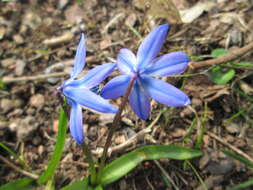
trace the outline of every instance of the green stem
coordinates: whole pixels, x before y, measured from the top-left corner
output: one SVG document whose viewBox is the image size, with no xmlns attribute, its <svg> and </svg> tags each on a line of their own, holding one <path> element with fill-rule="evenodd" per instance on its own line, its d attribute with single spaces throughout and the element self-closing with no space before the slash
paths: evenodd
<svg viewBox="0 0 253 190">
<path fill-rule="evenodd" d="M 101 161 L 99 165 L 98 173 L 97 175 L 96 184 L 99 184 L 101 180 L 101 175 L 103 168 L 104 168 L 107 155 L 109 147 L 111 146 L 113 135 L 118 125 L 121 120 L 121 115 L 125 107 L 129 96 L 132 88 L 137 77 L 137 75 L 132 77 L 125 94 L 123 98 L 122 102 L 119 108 L 119 110 L 115 116 L 113 120 L 112 126 L 109 130 L 109 133 L 107 137 L 103 152 L 101 157 Z"/>
<path fill-rule="evenodd" d="M 82 145 L 83 150 L 89 165 L 89 168 L 91 176 L 91 184 L 94 185 L 96 180 L 96 171 L 94 162 L 92 156 L 91 151 L 89 149 L 88 145 L 84 142 Z"/>
</svg>

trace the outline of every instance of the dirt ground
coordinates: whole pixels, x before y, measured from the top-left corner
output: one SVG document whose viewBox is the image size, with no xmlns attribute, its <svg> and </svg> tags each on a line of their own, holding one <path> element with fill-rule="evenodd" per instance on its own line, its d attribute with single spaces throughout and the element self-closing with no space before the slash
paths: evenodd
<svg viewBox="0 0 253 190">
<path fill-rule="evenodd" d="M 151 29 L 160 24 L 167 23 L 171 25 L 169 35 L 163 48 L 161 54 L 176 51 L 184 51 L 194 61 L 213 59 L 211 54 L 214 49 L 221 48 L 231 51 L 237 48 L 242 48 L 253 41 L 253 1 L 249 0 L 103 0 L 78 0 L 74 1 L 66 0 L 20 0 L 18 1 L 0 1 L 0 142 L 22 156 L 34 173 L 41 173 L 46 166 L 54 148 L 58 121 L 58 113 L 60 105 L 55 89 L 67 78 L 72 65 L 76 47 L 82 31 L 86 34 L 87 55 L 86 59 L 87 65 L 86 70 L 115 59 L 120 49 L 126 47 L 136 52 L 141 41 Z M 251 179 L 253 175 L 253 171 L 240 162 L 224 154 L 221 150 L 229 150 L 245 158 L 253 160 L 253 74 L 253 67 L 236 67 L 234 77 L 225 84 L 217 84 L 212 79 L 211 66 L 188 69 L 185 76 L 165 78 L 168 82 L 180 88 L 189 95 L 192 101 L 191 107 L 177 108 L 169 108 L 152 101 L 152 113 L 150 119 L 144 122 L 140 120 L 127 108 L 123 115 L 122 123 L 115 136 L 112 147 L 116 147 L 109 158 L 112 160 L 126 152 L 147 144 L 175 144 L 190 147 L 199 147 L 204 154 L 199 158 L 187 162 L 168 160 L 161 160 L 157 163 L 151 161 L 146 162 L 117 182 L 106 188 L 111 190 L 142 189 L 169 189 L 198 190 L 205 189 L 222 190 Z M 56 175 L 56 185 L 57 189 L 87 175 L 87 165 L 81 149 L 68 134 L 62 159 Z M 86 111 L 84 115 L 85 135 L 93 154 L 99 157 L 99 153 L 105 142 L 105 136 L 111 123 L 113 116 Z M 0 160 L 0 185 L 25 176 Z M 117 146 L 125 142 L 131 137 L 137 134 L 148 126 L 152 130 L 141 135 L 129 146 L 117 149 Z M 253 64 L 253 53 L 250 49 L 244 56 L 240 56 L 233 62 L 238 63 L 244 61 Z M 4 150 L 0 148 L 0 154 L 18 167 L 18 161 Z M 219 63 L 224 65 L 222 71 L 232 67 L 224 63 Z M 112 102 L 119 106 L 120 98 Z M 164 174 L 162 168 L 170 178 L 169 182 Z"/>
</svg>

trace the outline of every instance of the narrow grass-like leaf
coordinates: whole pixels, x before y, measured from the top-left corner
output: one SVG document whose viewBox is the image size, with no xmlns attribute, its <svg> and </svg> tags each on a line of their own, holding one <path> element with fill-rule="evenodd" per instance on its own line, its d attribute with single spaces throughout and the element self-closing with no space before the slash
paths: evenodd
<svg viewBox="0 0 253 190">
<path fill-rule="evenodd" d="M 149 146 L 144 146 L 124 155 L 107 165 L 102 172 L 101 179 L 101 185 L 106 185 L 111 183 L 119 179 L 125 175 L 140 164 L 142 161 L 149 160 L 154 160 L 166 158 L 170 159 L 181 160 L 185 160 L 200 156 L 202 155 L 202 151 L 187 148 L 173 145 L 147 145 Z"/>
<path fill-rule="evenodd" d="M 89 185 L 89 178 L 85 178 L 84 180 L 80 180 L 73 183 L 69 185 L 62 188 L 60 189 L 63 190 L 103 190 L 101 189 L 97 189 L 90 186 Z"/>
<path fill-rule="evenodd" d="M 221 151 L 228 156 L 229 156 L 245 164 L 249 169 L 253 169 L 253 164 L 252 162 L 237 154 L 233 152 L 226 150 Z"/>
<path fill-rule="evenodd" d="M 253 67 L 253 63 L 249 62 L 245 62 L 247 61 L 243 62 L 238 62 L 240 63 L 231 62 L 230 65 L 236 68 L 252 68 Z"/>
<path fill-rule="evenodd" d="M 28 177 L 19 179 L 16 180 L 11 182 L 4 185 L 0 187 L 0 190 L 32 190 L 33 188 L 33 184 L 34 180 L 30 178 L 26 178 Z"/>
<path fill-rule="evenodd" d="M 5 145 L 2 143 L 0 143 L 0 147 L 2 148 L 12 156 L 19 161 L 19 164 L 23 166 L 21 167 L 27 167 L 26 163 L 25 162 L 20 156 Z"/>
<path fill-rule="evenodd" d="M 60 111 L 60 115 L 58 129 L 57 139 L 55 147 L 55 149 L 52 156 L 47 168 L 41 176 L 39 177 L 38 182 L 39 184 L 43 184 L 47 182 L 54 174 L 56 168 L 59 162 L 60 161 L 64 146 L 66 134 L 67 128 L 67 116 L 65 112 L 64 112 L 62 108 Z"/>
<path fill-rule="evenodd" d="M 242 183 L 241 183 L 231 188 L 226 189 L 228 190 L 241 190 L 251 186 L 253 186 L 253 179 L 250 180 Z"/>
<path fill-rule="evenodd" d="M 4 83 L 2 78 L 0 78 L 0 89 L 5 89 L 6 87 L 5 83 Z"/>
</svg>

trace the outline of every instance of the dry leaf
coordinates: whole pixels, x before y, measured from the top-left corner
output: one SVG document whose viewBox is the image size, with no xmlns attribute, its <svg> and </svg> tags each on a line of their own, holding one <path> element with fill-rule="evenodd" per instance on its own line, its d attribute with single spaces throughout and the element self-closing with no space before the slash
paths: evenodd
<svg viewBox="0 0 253 190">
<path fill-rule="evenodd" d="M 147 10 L 147 14 L 154 18 L 162 18 L 166 19 L 171 23 L 181 23 L 181 20 L 179 12 L 177 8 L 173 3 L 171 0 L 134 0 L 134 5 L 139 8 L 141 9 L 145 9 Z"/>
</svg>

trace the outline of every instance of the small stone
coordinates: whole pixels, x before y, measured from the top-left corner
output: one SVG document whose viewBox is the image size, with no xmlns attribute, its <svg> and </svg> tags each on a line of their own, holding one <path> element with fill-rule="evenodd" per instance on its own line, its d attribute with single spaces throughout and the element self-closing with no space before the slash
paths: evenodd
<svg viewBox="0 0 253 190">
<path fill-rule="evenodd" d="M 12 121 L 8 127 L 10 130 L 10 131 L 15 132 L 17 130 L 20 120 L 21 119 L 17 119 L 13 121 Z"/>
<path fill-rule="evenodd" d="M 21 35 L 17 34 L 13 36 L 13 40 L 18 44 L 23 44 L 24 43 L 24 39 Z"/>
<path fill-rule="evenodd" d="M 24 102 L 20 99 L 15 99 L 13 103 L 15 108 L 20 108 L 22 106 Z"/>
<path fill-rule="evenodd" d="M 111 46 L 111 40 L 109 39 L 104 39 L 106 40 L 102 40 L 99 45 L 100 45 L 100 50 L 103 50 Z"/>
<path fill-rule="evenodd" d="M 0 40 L 2 40 L 5 36 L 7 30 L 6 27 L 1 26 L 0 29 Z"/>
<path fill-rule="evenodd" d="M 26 112 L 28 115 L 34 115 L 36 110 L 35 109 L 30 107 L 30 108 L 27 109 Z"/>
<path fill-rule="evenodd" d="M 224 159 L 217 162 L 213 161 L 209 162 L 208 167 L 207 165 L 207 170 L 213 175 L 222 175 L 227 174 L 233 170 L 235 165 L 233 161 L 230 159 Z"/>
<path fill-rule="evenodd" d="M 58 132 L 58 128 L 59 120 L 54 120 L 53 123 L 53 130 L 56 134 Z"/>
<path fill-rule="evenodd" d="M 15 59 L 11 58 L 7 58 L 1 61 L 1 66 L 4 68 L 8 68 L 13 65 L 15 64 Z"/>
<path fill-rule="evenodd" d="M 37 108 L 43 106 L 45 102 L 45 99 L 43 95 L 41 94 L 36 94 L 32 96 L 29 101 L 30 105 L 31 105 Z"/>
<path fill-rule="evenodd" d="M 14 107 L 13 101 L 9 99 L 2 99 L 1 102 L 1 106 L 0 106 L 3 113 L 7 113 L 13 109 Z"/>
<path fill-rule="evenodd" d="M 18 77 L 19 76 L 23 75 L 26 64 L 27 63 L 21 60 L 17 60 L 16 62 L 15 73 Z"/>
<path fill-rule="evenodd" d="M 25 15 L 23 19 L 23 25 L 29 26 L 31 29 L 35 29 L 40 25 L 42 21 L 39 15 L 35 14 L 35 12 L 29 11 L 25 14 Z"/>
<path fill-rule="evenodd" d="M 61 10 L 64 9 L 69 2 L 68 0 L 59 0 L 58 3 L 57 8 Z"/>
<path fill-rule="evenodd" d="M 42 155 L 42 154 L 44 151 L 44 147 L 41 145 L 39 145 L 38 150 L 38 154 L 41 155 Z"/>
<path fill-rule="evenodd" d="M 226 125 L 226 130 L 231 134 L 238 134 L 240 132 L 240 128 L 239 124 L 235 123 L 231 123 L 233 122 L 230 123 Z"/>
<path fill-rule="evenodd" d="M 40 138 L 42 137 L 37 136 L 37 137 L 32 139 L 32 143 L 35 145 L 39 145 L 40 144 L 42 139 Z"/>
<path fill-rule="evenodd" d="M 17 137 L 18 141 L 22 141 L 26 140 L 30 135 L 31 137 L 32 132 L 33 132 L 38 128 L 38 124 L 35 119 L 35 118 L 31 116 L 27 116 L 27 117 L 23 119 L 18 123 L 18 127 L 16 129 Z"/>
<path fill-rule="evenodd" d="M 23 113 L 23 109 L 15 109 L 14 111 L 9 113 L 7 116 L 7 118 L 18 116 L 21 116 Z"/>
<path fill-rule="evenodd" d="M 137 18 L 136 14 L 133 13 L 129 15 L 126 19 L 125 24 L 130 26 L 134 26 L 137 20 Z"/>
<path fill-rule="evenodd" d="M 178 138 L 183 136 L 186 135 L 186 131 L 182 129 L 178 128 L 174 130 L 171 134 L 174 138 Z"/>
<path fill-rule="evenodd" d="M 115 144 L 121 144 L 125 142 L 126 140 L 126 139 L 124 135 L 120 135 L 116 137 L 114 141 L 115 141 Z"/>
</svg>

